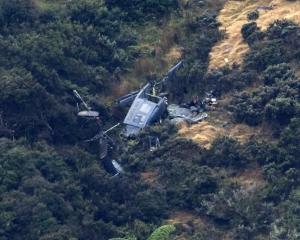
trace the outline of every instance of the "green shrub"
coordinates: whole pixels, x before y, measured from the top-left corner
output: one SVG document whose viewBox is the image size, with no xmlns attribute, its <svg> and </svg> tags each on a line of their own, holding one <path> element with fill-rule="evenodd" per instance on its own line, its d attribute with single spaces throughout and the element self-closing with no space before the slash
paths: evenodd
<svg viewBox="0 0 300 240">
<path fill-rule="evenodd" d="M 161 1 L 157 0 L 105 0 L 105 1 L 107 5 L 110 9 L 116 7 L 120 9 L 124 19 L 128 21 L 142 21 L 148 19 L 155 18 L 159 19 L 158 18 L 166 14 L 172 9 L 177 8 L 178 4 L 177 0 L 165 0 Z"/>
<path fill-rule="evenodd" d="M 0 3 L 1 12 L 0 16 L 2 15 L 0 23 L 0 25 L 4 26 L 8 26 L 17 24 L 26 23 L 31 23 L 36 19 L 38 18 L 39 14 L 37 7 L 34 1 L 32 0 L 2 0 Z"/>
<path fill-rule="evenodd" d="M 259 12 L 260 11 L 256 10 L 251 12 L 247 15 L 247 19 L 250 21 L 253 21 L 258 19 L 259 17 Z"/>
<path fill-rule="evenodd" d="M 282 63 L 287 62 L 287 58 L 285 50 L 280 42 L 273 40 L 275 41 L 268 41 L 261 43 L 254 44 L 250 52 L 246 55 L 245 60 L 244 59 L 246 69 L 251 69 L 256 70 L 260 72 L 265 70 L 268 66 Z"/>
<path fill-rule="evenodd" d="M 266 106 L 266 116 L 267 120 L 272 122 L 273 121 L 277 122 L 280 124 L 285 124 L 289 123 L 290 119 L 294 117 L 298 110 L 297 104 L 293 99 L 287 98 L 283 98 L 279 97 L 275 99 L 270 101 Z"/>
<path fill-rule="evenodd" d="M 257 23 L 255 22 L 250 22 L 252 23 L 248 23 L 242 26 L 241 32 L 244 39 L 249 45 L 253 45 L 255 42 L 260 41 L 264 38 L 265 34 L 262 32 L 261 32 L 260 28 L 257 27 Z"/>
<path fill-rule="evenodd" d="M 272 85 L 275 83 L 277 83 L 285 81 L 290 78 L 294 77 L 294 73 L 291 69 L 289 65 L 285 63 L 281 63 L 283 64 L 273 65 L 269 66 L 262 74 L 263 82 L 264 80 L 265 85 Z"/>
</svg>

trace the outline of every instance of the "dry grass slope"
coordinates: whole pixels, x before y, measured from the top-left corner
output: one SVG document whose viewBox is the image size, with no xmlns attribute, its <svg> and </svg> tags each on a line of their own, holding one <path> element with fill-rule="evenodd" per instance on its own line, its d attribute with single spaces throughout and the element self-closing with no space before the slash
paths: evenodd
<svg viewBox="0 0 300 240">
<path fill-rule="evenodd" d="M 206 121 L 204 121 L 197 124 L 189 126 L 186 125 L 181 127 L 179 130 L 179 134 L 183 137 L 189 139 L 190 139 L 197 143 L 201 146 L 208 149 L 211 145 L 212 141 L 218 136 L 222 134 L 224 134 L 224 130 L 218 127 L 214 126 L 210 123 Z"/>
<path fill-rule="evenodd" d="M 209 149 L 212 143 L 217 137 L 222 136 L 226 136 L 231 137 L 235 139 L 240 143 L 244 143 L 251 139 L 254 135 L 263 139 L 269 139 L 270 135 L 267 130 L 264 126 L 252 127 L 245 124 L 237 124 L 229 123 L 228 126 L 222 126 L 218 124 L 217 125 L 209 120 L 210 121 L 204 121 L 194 125 L 189 126 L 185 125 L 180 127 L 179 131 L 179 135 L 185 138 L 192 140 L 204 148 Z M 230 119 L 226 119 L 225 122 Z"/>
<path fill-rule="evenodd" d="M 219 22 L 223 25 L 219 29 L 226 32 L 226 38 L 215 45 L 210 54 L 210 64 L 209 69 L 217 68 L 227 65 L 225 64 L 242 63 L 244 55 L 249 50 L 248 46 L 243 40 L 241 33 L 241 29 L 244 24 L 247 23 L 247 14 L 262 6 L 272 7 L 272 10 L 260 10 L 260 18 L 257 20 L 258 26 L 265 30 L 269 25 L 271 23 L 278 19 L 288 19 L 300 24 L 300 1 L 274 0 L 228 0 L 225 4 L 218 17 Z M 222 135 L 230 136 L 243 143 L 250 139 L 253 135 L 258 136 L 264 139 L 269 138 L 268 130 L 266 126 L 255 127 L 251 127 L 244 124 L 232 124 L 230 120 L 230 116 L 227 116 L 222 113 L 223 104 L 221 99 L 220 104 L 215 113 L 209 113 L 211 117 L 206 121 L 189 127 L 187 126 L 181 126 L 179 132 L 181 136 L 192 140 L 204 147 L 209 148 L 216 137 Z M 221 124 L 226 122 L 230 123 L 226 127 Z M 300 69 L 296 72 L 300 75 Z"/>
<path fill-rule="evenodd" d="M 241 29 L 244 24 L 247 23 L 247 14 L 262 6 L 272 7 L 272 10 L 259 10 L 260 16 L 257 21 L 258 25 L 263 30 L 267 28 L 269 24 L 278 19 L 287 19 L 292 20 L 300 24 L 300 1 L 274 0 L 228 0 L 218 17 L 219 22 L 222 24 L 220 30 L 226 31 L 226 38 L 218 43 L 213 49 L 210 55 L 210 69 L 222 67 L 227 64 L 231 65 L 234 63 L 241 63 L 244 55 L 248 50 L 248 45 L 242 40 Z"/>
<path fill-rule="evenodd" d="M 226 105 L 228 105 L 231 100 L 231 96 L 228 95 L 218 100 L 218 106 L 212 111 L 208 112 L 209 116 L 207 120 L 191 126 L 185 125 L 178 126 L 179 128 L 179 136 L 192 140 L 204 148 L 209 149 L 212 143 L 217 137 L 222 136 L 226 136 L 231 137 L 235 139 L 242 144 L 247 142 L 249 140 L 254 136 L 260 139 L 268 140 L 270 142 L 274 141 L 270 130 L 268 125 L 264 124 L 259 126 L 251 126 L 244 124 L 238 124 L 232 121 L 231 113 L 226 110 Z"/>
</svg>

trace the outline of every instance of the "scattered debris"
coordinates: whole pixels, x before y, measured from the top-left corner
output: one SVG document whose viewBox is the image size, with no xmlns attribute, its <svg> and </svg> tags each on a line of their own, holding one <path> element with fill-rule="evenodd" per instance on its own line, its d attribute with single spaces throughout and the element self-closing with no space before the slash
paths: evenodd
<svg viewBox="0 0 300 240">
<path fill-rule="evenodd" d="M 79 104 L 80 103 L 77 103 L 78 115 L 79 117 L 83 117 L 87 118 L 94 119 L 99 117 L 99 112 L 93 111 L 92 111 L 90 106 L 83 100 L 79 93 L 75 90 L 73 90 L 73 92 L 75 96 L 80 102 L 84 107 L 87 110 L 83 111 L 80 111 Z"/>
<path fill-rule="evenodd" d="M 205 105 L 206 104 L 209 106 L 214 106 L 218 104 L 217 99 L 213 94 L 212 90 L 211 92 L 207 93 L 206 92 L 206 97 L 204 101 L 205 101 Z"/>
<path fill-rule="evenodd" d="M 274 5 L 268 5 L 270 6 L 262 5 L 260 6 L 259 6 L 255 9 L 258 10 L 264 10 L 268 11 L 269 10 L 273 10 L 274 9 Z"/>
<path fill-rule="evenodd" d="M 152 152 L 156 150 L 160 147 L 160 141 L 158 137 L 150 136 L 148 137 L 149 141 L 149 151 Z"/>
<path fill-rule="evenodd" d="M 116 176 L 122 173 L 124 173 L 124 171 L 122 167 L 116 160 L 112 160 L 112 164 L 116 172 L 117 173 L 113 176 Z"/>
<path fill-rule="evenodd" d="M 193 107 L 192 109 L 189 109 L 185 107 L 179 107 L 181 106 L 174 104 L 172 104 L 167 107 L 167 108 L 170 118 L 175 119 L 183 119 L 192 124 L 200 121 L 203 120 L 208 117 L 208 114 L 203 112 L 198 113 L 197 111 L 193 111 Z"/>
<path fill-rule="evenodd" d="M 141 130 L 162 118 L 166 111 L 168 112 L 172 122 L 176 124 L 183 120 L 189 124 L 197 123 L 207 118 L 209 115 L 205 112 L 206 108 L 217 104 L 217 99 L 214 97 L 212 92 L 207 93 L 204 99 L 200 100 L 199 96 L 194 96 L 190 103 L 184 104 L 181 106 L 174 104 L 168 105 L 166 94 L 162 92 L 164 86 L 174 75 L 178 68 L 183 64 L 182 60 L 170 69 L 162 80 L 158 82 L 152 81 L 148 83 L 139 90 L 128 94 L 120 98 L 116 101 L 119 107 L 131 106 L 123 122 L 125 126 L 123 132 L 126 137 L 137 136 L 140 131 Z M 95 120 L 99 127 L 99 132 L 92 138 L 85 141 L 88 142 L 98 141 L 99 149 L 99 157 L 107 171 L 115 176 L 120 175 L 123 171 L 122 167 L 116 160 L 112 160 L 115 145 L 113 140 L 107 134 L 121 124 L 117 124 L 104 132 L 100 121 L 99 112 L 95 111 L 87 104 L 76 90 L 73 90 L 75 97 L 81 102 L 77 104 L 78 112 L 77 116 L 91 120 Z M 148 136 L 149 142 L 149 151 L 151 152 L 157 150 L 160 146 L 160 139 L 156 136 Z M 80 103 L 84 108 L 86 110 L 80 110 Z"/>
<path fill-rule="evenodd" d="M 78 115 L 79 117 L 94 118 L 99 117 L 99 113 L 95 111 L 80 111 L 79 113 L 78 111 Z"/>
<path fill-rule="evenodd" d="M 187 122 L 191 124 L 197 123 L 207 118 L 209 116 L 208 115 L 205 111 L 209 109 L 209 107 L 217 105 L 217 100 L 214 96 L 212 92 L 208 92 L 210 93 L 206 93 L 206 97 L 202 100 L 200 100 L 198 96 L 194 96 L 191 102 L 180 105 L 172 104 L 167 107 L 168 113 L 171 119 L 171 123 L 177 125 L 181 123 L 181 119 L 183 119 Z"/>
<path fill-rule="evenodd" d="M 115 160 L 111 160 L 112 156 L 112 153 L 115 146 L 113 139 L 108 136 L 108 133 L 113 130 L 121 124 L 119 123 L 117 124 L 105 131 L 103 131 L 100 123 L 99 112 L 94 111 L 93 112 L 91 107 L 83 100 L 79 93 L 75 90 L 73 90 L 73 92 L 75 96 L 80 102 L 84 107 L 87 110 L 83 111 L 80 111 L 79 105 L 77 102 L 78 111 L 79 111 L 77 115 L 80 117 L 89 119 L 90 120 L 95 120 L 98 125 L 100 130 L 99 131 L 95 136 L 89 139 L 84 141 L 85 142 L 91 142 L 98 141 L 99 149 L 99 157 L 104 167 L 107 172 L 112 174 L 112 175 L 116 176 L 124 172 L 120 164 Z"/>
</svg>

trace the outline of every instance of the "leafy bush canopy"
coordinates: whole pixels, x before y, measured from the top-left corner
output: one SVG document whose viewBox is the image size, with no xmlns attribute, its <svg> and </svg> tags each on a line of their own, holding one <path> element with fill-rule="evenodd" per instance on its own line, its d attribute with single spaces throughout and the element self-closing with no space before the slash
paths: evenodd
<svg viewBox="0 0 300 240">
<path fill-rule="evenodd" d="M 178 8 L 177 0 L 155 1 L 82 0 L 65 2 L 2 0 L 0 11 L 0 230 L 0 240 L 39 239 L 45 240 L 56 239 L 106 239 L 129 236 L 127 239 L 170 239 L 174 234 L 181 235 L 188 232 L 192 239 L 223 239 L 225 235 L 233 239 L 255 239 L 269 235 L 275 239 L 293 239 L 299 235 L 298 211 L 300 175 L 299 167 L 300 91 L 299 80 L 293 70 L 293 64 L 299 57 L 299 27 L 288 20 L 276 21 L 263 33 L 254 22 L 244 25 L 242 33 L 250 48 L 243 65 L 218 69 L 207 75 L 210 49 L 222 36 L 218 29 L 219 24 L 215 13 L 207 11 L 198 16 L 190 16 L 182 25 L 182 31 L 177 40 L 184 45 L 185 63 L 170 87 L 172 94 L 171 98 L 180 102 L 194 94 L 200 94 L 212 88 L 218 95 L 237 90 L 229 107 L 236 121 L 253 125 L 268 124 L 274 133 L 274 141 L 253 139 L 243 144 L 229 137 L 216 138 L 210 149 L 205 149 L 190 141 L 175 136 L 175 129 L 166 124 L 143 130 L 138 139 L 130 141 L 124 153 L 117 159 L 125 169 L 125 174 L 113 178 L 104 171 L 98 158 L 96 146 L 90 147 L 79 141 L 88 133 L 94 133 L 94 126 L 88 122 L 77 121 L 75 103 L 71 90 L 76 88 L 99 110 L 104 120 L 112 124 L 111 114 L 100 100 L 100 95 L 111 95 L 112 84 L 120 84 L 120 75 L 126 72 L 140 53 L 135 49 L 139 41 L 134 27 L 145 27 L 145 23 L 160 24 L 162 19 Z M 175 210 L 204 220 L 201 224 L 190 222 L 178 226 L 168 225 L 157 228 L 173 215 Z M 247 174 L 250 169 L 261 174 L 261 183 L 254 187 L 248 186 Z M 162 148 L 149 153 L 149 135 L 159 136 Z M 254 83 L 262 85 L 252 91 L 243 91 Z"/>
<path fill-rule="evenodd" d="M 106 3 L 109 8 L 118 8 L 122 17 L 126 20 L 129 21 L 143 21 L 147 19 L 148 18 L 158 18 L 165 14 L 169 13 L 178 6 L 178 4 L 177 0 L 105 0 Z"/>
</svg>

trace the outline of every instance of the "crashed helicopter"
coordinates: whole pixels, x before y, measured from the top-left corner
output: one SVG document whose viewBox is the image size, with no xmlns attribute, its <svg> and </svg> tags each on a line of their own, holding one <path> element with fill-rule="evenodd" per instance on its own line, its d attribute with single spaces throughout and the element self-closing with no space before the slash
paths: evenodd
<svg viewBox="0 0 300 240">
<path fill-rule="evenodd" d="M 77 99 L 80 103 L 77 102 L 77 107 L 78 111 L 77 116 L 81 118 L 84 118 L 88 120 L 94 120 L 97 124 L 100 130 L 95 136 L 90 139 L 83 141 L 86 142 L 91 142 L 98 141 L 99 151 L 99 157 L 106 171 L 114 176 L 116 176 L 123 173 L 123 169 L 119 163 L 116 160 L 112 159 L 114 146 L 114 140 L 109 137 L 108 133 L 120 125 L 119 123 L 105 131 L 102 128 L 100 121 L 99 112 L 93 111 L 91 107 L 87 104 L 76 90 L 73 90 L 73 93 Z M 84 110 L 80 110 L 79 104 L 83 106 Z"/>
<path fill-rule="evenodd" d="M 180 61 L 170 69 L 160 82 L 147 82 L 141 89 L 130 93 L 116 100 L 116 105 L 120 107 L 130 107 L 123 122 L 124 127 L 122 132 L 125 137 L 137 136 L 141 130 L 161 119 L 166 112 L 168 113 L 171 119 L 182 119 L 190 123 L 195 123 L 204 119 L 209 115 L 202 111 L 196 111 L 188 106 L 181 106 L 173 104 L 169 105 L 165 93 L 161 93 L 161 89 L 173 78 L 176 72 L 182 65 L 184 61 Z M 106 170 L 114 175 L 118 175 L 125 171 L 117 161 L 112 159 L 112 155 L 111 153 L 113 148 L 114 142 L 107 134 L 121 124 L 118 124 L 105 131 L 101 130 L 92 138 L 84 142 L 98 141 L 99 145 L 99 156 Z M 84 109 L 80 111 L 79 105 L 77 102 L 78 113 L 78 117 L 95 120 L 100 126 L 99 112 L 95 111 L 85 102 L 77 91 L 73 90 L 74 95 L 81 103 Z M 155 145 L 159 146 L 159 139 L 154 139 Z M 151 151 L 154 150 L 150 146 Z M 102 130 L 101 126 L 98 127 Z"/>
<path fill-rule="evenodd" d="M 123 122 L 125 126 L 125 130 L 124 132 L 125 136 L 137 135 L 140 130 L 160 119 L 165 112 L 167 108 L 167 98 L 163 94 L 157 93 L 158 86 L 166 84 L 174 75 L 177 69 L 184 63 L 180 61 L 168 71 L 166 75 L 160 82 L 154 83 L 148 83 L 138 91 L 133 92 L 118 99 L 117 104 L 118 106 L 123 107 L 131 105 L 129 110 Z"/>
</svg>

